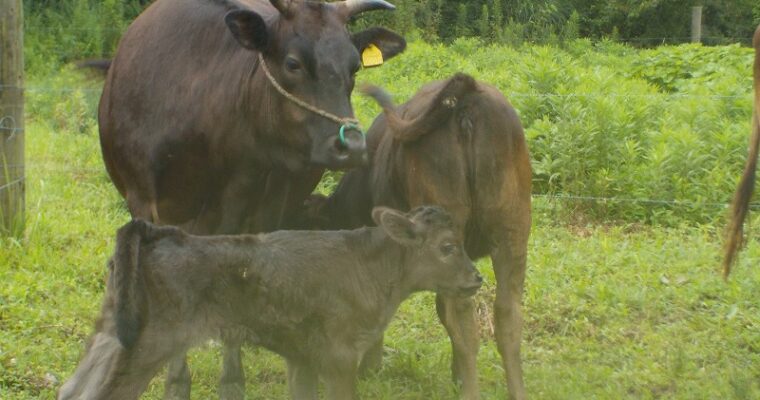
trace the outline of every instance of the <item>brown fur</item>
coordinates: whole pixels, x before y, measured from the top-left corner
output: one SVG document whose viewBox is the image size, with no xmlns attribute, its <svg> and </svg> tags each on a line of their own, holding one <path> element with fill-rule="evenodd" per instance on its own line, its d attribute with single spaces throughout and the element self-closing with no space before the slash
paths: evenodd
<svg viewBox="0 0 760 400">
<path fill-rule="evenodd" d="M 422 207 L 405 214 L 386 208 L 375 209 L 374 216 L 380 228 L 365 228 L 352 231 L 281 231 L 268 234 L 228 236 L 193 236 L 173 227 L 159 227 L 140 220 L 131 222 L 119 230 L 102 312 L 87 350 L 74 375 L 59 391 L 58 400 L 137 399 L 164 363 L 204 340 L 214 337 L 227 337 L 265 347 L 285 357 L 288 363 L 290 388 L 294 399 L 317 399 L 317 377 L 326 381 L 328 399 L 357 399 L 355 379 L 358 362 L 365 350 L 378 339 L 401 302 L 415 291 L 430 290 L 456 296 L 470 296 L 480 287 L 482 280 L 457 237 L 450 216 L 438 207 Z"/>
<path fill-rule="evenodd" d="M 370 153 L 370 166 L 348 172 L 328 199 L 312 198 L 309 203 L 311 224 L 332 229 L 371 225 L 370 211 L 373 206 L 383 205 L 406 210 L 422 204 L 437 204 L 449 210 L 466 244 L 468 254 L 474 258 L 491 255 L 497 281 L 497 295 L 495 310 L 497 343 L 507 374 L 510 398 L 525 399 L 520 358 L 520 347 L 522 323 L 521 302 L 526 265 L 527 243 L 530 228 L 531 174 L 528 151 L 522 127 L 516 112 L 499 91 L 464 74 L 458 74 L 447 80 L 426 85 L 408 102 L 396 109 L 385 94 L 377 88 L 370 88 L 368 92 L 381 103 L 386 112 L 377 118 L 368 132 L 367 140 Z M 478 345 L 477 329 L 472 301 L 438 296 L 437 305 L 439 316 L 451 337 L 454 353 L 452 367 L 455 378 L 463 383 L 463 396 L 470 400 L 479 397 L 475 361 Z M 379 363 L 377 350 L 366 361 L 367 365 Z"/>
<path fill-rule="evenodd" d="M 343 168 L 362 163 L 366 156 L 365 140 L 357 132 L 349 132 L 345 144 L 337 140 L 340 124 L 303 109 L 277 92 L 265 75 L 258 59 L 261 54 L 276 81 L 294 96 L 311 105 L 341 117 L 354 117 L 350 99 L 360 52 L 371 43 L 379 47 L 387 60 L 404 50 L 405 40 L 391 31 L 376 27 L 351 35 L 346 28 L 347 20 L 354 12 L 344 3 L 290 0 L 156 0 L 129 26 L 109 67 L 99 107 L 100 142 L 105 166 L 116 188 L 126 200 L 131 216 L 162 224 L 175 225 L 193 233 L 210 234 L 265 232 L 292 226 L 287 216 L 300 206 L 319 181 L 325 168 Z M 222 377 L 221 399 L 240 399 L 243 395 L 243 374 L 240 368 L 239 349 L 228 346 Z M 170 366 L 166 397 L 189 399 L 190 376 L 184 361 L 178 360 Z M 364 11 L 388 6 L 364 5 Z"/>
<path fill-rule="evenodd" d="M 749 206 L 755 183 L 758 152 L 760 145 L 760 26 L 757 27 L 753 40 L 753 44 L 755 48 L 754 77 L 754 90 L 755 94 L 751 136 L 747 161 L 742 177 L 736 191 L 732 205 L 730 221 L 726 231 L 726 240 L 724 246 L 723 272 L 725 278 L 728 278 L 742 243 L 743 235 L 743 223 L 749 211 Z"/>
</svg>

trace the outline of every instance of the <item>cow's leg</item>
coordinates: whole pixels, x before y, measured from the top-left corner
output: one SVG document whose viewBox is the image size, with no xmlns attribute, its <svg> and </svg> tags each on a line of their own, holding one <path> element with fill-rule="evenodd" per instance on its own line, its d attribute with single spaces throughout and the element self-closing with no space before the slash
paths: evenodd
<svg viewBox="0 0 760 400">
<path fill-rule="evenodd" d="M 510 399 L 521 400 L 526 398 L 520 354 L 523 320 L 521 305 L 526 269 L 527 253 L 527 241 L 528 233 L 513 231 L 501 240 L 491 255 L 496 279 L 496 297 L 494 310 L 495 318 L 495 332 L 497 345 L 507 377 L 507 381 Z"/>
<path fill-rule="evenodd" d="M 241 400 L 245 398 L 245 380 L 244 371 L 242 365 L 242 357 L 241 344 L 237 341 L 223 340 L 223 363 L 219 386 L 219 394 L 220 400 Z"/>
<path fill-rule="evenodd" d="M 299 361 L 288 360 L 287 364 L 288 368 L 288 383 L 292 400 L 318 400 L 318 376 L 313 367 L 306 363 Z"/>
<path fill-rule="evenodd" d="M 251 232 L 269 232 L 277 229 L 281 226 L 288 205 L 288 201 L 294 183 L 292 176 L 286 173 L 278 171 L 271 171 L 267 177 L 262 200 L 253 215 Z"/>
<path fill-rule="evenodd" d="M 190 400 L 191 378 L 189 368 L 186 361 L 186 353 L 182 353 L 182 354 L 171 359 L 168 365 L 164 396 L 164 400 Z"/>
<path fill-rule="evenodd" d="M 355 400 L 359 399 L 356 388 L 356 382 L 358 371 L 356 367 L 356 359 L 353 363 L 343 362 L 339 364 L 334 364 L 322 373 L 324 377 L 326 385 L 326 398 L 332 400 Z"/>
<path fill-rule="evenodd" d="M 160 224 L 156 201 L 154 196 L 146 196 L 151 198 L 141 197 L 136 190 L 131 190 L 127 192 L 126 199 L 128 208 L 132 217 L 134 218 L 138 218 L 152 222 L 156 224 Z"/>
<path fill-rule="evenodd" d="M 361 375 L 367 375 L 368 373 L 378 371 L 381 367 L 383 355 L 383 340 L 385 336 L 381 335 L 379 340 L 372 345 L 364 354 L 361 361 L 359 371 Z"/>
<path fill-rule="evenodd" d="M 462 384 L 462 397 L 466 400 L 479 399 L 476 361 L 479 344 L 479 338 L 473 298 L 451 297 L 438 295 L 436 299 L 436 308 L 440 319 L 446 329 L 452 343 L 453 355 L 451 368 L 454 379 Z"/>
</svg>

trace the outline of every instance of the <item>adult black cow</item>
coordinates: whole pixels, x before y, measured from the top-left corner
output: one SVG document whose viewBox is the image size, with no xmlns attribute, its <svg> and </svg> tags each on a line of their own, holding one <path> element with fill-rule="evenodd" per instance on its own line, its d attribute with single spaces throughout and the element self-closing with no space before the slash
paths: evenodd
<svg viewBox="0 0 760 400">
<path fill-rule="evenodd" d="M 395 33 L 377 27 L 350 35 L 345 23 L 360 12 L 394 7 L 383 0 L 349 0 L 330 3 L 294 0 L 157 0 L 126 30 L 109 70 L 99 108 L 100 140 L 106 168 L 117 189 L 125 197 L 132 217 L 179 226 L 189 232 L 201 234 L 267 232 L 287 225 L 288 209 L 299 206 L 320 180 L 324 168 L 345 168 L 361 164 L 366 156 L 365 140 L 357 128 L 350 101 L 355 74 L 361 66 L 360 53 L 367 48 L 378 48 L 386 60 L 405 50 L 405 41 Z M 227 346 L 220 392 L 223 398 L 241 398 L 244 390 L 239 346 Z M 190 379 L 184 359 L 170 365 L 166 397 L 189 398 Z"/>
<path fill-rule="evenodd" d="M 309 225 L 330 229 L 350 228 L 372 224 L 371 207 L 383 205 L 404 210 L 423 204 L 437 204 L 448 210 L 463 236 L 468 254 L 474 259 L 491 256 L 497 284 L 494 310 L 497 346 L 506 372 L 510 399 L 525 399 L 520 353 L 522 322 L 521 302 L 526 269 L 527 247 L 531 221 L 531 170 L 528 150 L 520 121 L 515 110 L 497 89 L 463 74 L 457 74 L 447 80 L 426 85 L 396 111 L 386 93 L 371 87 L 368 92 L 379 101 L 386 112 L 377 118 L 367 133 L 370 165 L 346 173 L 333 194 L 327 199 L 316 197 L 310 203 Z M 470 299 L 438 295 L 436 303 L 438 314 L 451 339 L 453 350 L 452 368 L 456 379 L 462 382 L 463 398 L 478 399 L 476 360 L 478 337 L 473 303 Z M 377 364 L 382 346 L 365 356 L 365 365 Z"/>
</svg>

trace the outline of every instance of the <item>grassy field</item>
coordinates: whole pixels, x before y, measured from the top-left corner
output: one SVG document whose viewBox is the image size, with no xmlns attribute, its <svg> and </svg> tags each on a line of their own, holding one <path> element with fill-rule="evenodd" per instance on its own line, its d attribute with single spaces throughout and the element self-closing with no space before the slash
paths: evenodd
<svg viewBox="0 0 760 400">
<path fill-rule="evenodd" d="M 608 226 L 558 225 L 553 222 L 557 204 L 536 201 L 525 303 L 526 321 L 524 355 L 527 389 L 537 399 L 642 399 L 653 398 L 700 399 L 760 399 L 760 269 L 752 268 L 760 256 L 758 243 L 751 240 L 733 279 L 725 284 L 717 273 L 719 242 L 715 227 L 656 228 L 636 225 Z M 72 373 L 91 329 L 102 298 L 106 259 L 112 251 L 114 230 L 129 218 L 101 166 L 96 135 L 57 133 L 48 125 L 33 122 L 28 128 L 28 227 L 21 240 L 4 239 L 0 244 L 0 398 L 7 399 L 52 398 L 56 387 Z M 457 393 L 448 376 L 449 342 L 436 320 L 431 295 L 422 294 L 407 301 L 389 331 L 384 369 L 361 383 L 361 391 L 367 399 L 454 399 Z M 493 279 L 488 261 L 479 263 L 489 283 L 477 298 L 480 304 L 482 340 L 479 366 L 484 399 L 505 398 L 502 371 L 492 338 L 490 319 Z M 251 349 L 246 358 L 249 399 L 286 398 L 284 365 L 275 355 Z M 213 397 L 220 359 L 218 345 L 211 344 L 192 353 L 195 399 Z M 160 398 L 162 379 L 155 380 L 146 399 Z"/>
<path fill-rule="evenodd" d="M 749 229 L 751 239 L 731 280 L 724 283 L 718 273 L 721 223 L 696 224 L 685 219 L 670 218 L 667 225 L 633 223 L 586 223 L 582 213 L 568 223 L 567 213 L 578 205 L 535 199 L 526 288 L 523 357 L 527 389 L 534 399 L 760 399 L 760 268 L 756 268 L 760 256 L 757 229 Z M 94 90 L 56 93 L 30 92 L 27 108 L 27 227 L 22 239 L 0 239 L 0 399 L 53 398 L 56 388 L 73 372 L 95 320 L 103 293 L 106 261 L 113 249 L 114 230 L 130 219 L 101 164 L 93 113 L 99 83 L 85 83 L 68 69 L 50 81 L 29 83 L 33 87 L 88 85 Z M 455 399 L 458 391 L 449 378 L 449 342 L 435 317 L 432 294 L 420 294 L 407 301 L 388 331 L 384 367 L 380 372 L 361 381 L 360 391 L 366 399 Z M 505 399 L 506 387 L 493 339 L 490 306 L 493 299 L 493 276 L 487 259 L 479 263 L 488 283 L 478 296 L 482 340 L 479 367 L 483 399 Z M 247 349 L 246 360 L 248 399 L 287 398 L 284 365 L 279 358 L 263 350 Z M 711 99 L 722 104 L 718 122 L 710 122 L 716 128 L 730 115 L 734 165 L 749 131 L 748 120 L 746 79 L 735 78 L 734 90 L 741 99 Z M 218 344 L 210 343 L 192 353 L 190 363 L 194 376 L 193 399 L 214 398 L 220 362 Z M 543 109 L 561 127 L 563 108 L 574 100 L 531 105 L 531 97 L 515 101 L 529 127 L 532 146 L 550 122 L 538 112 Z M 464 69 L 494 79 L 504 76 L 518 84 L 535 70 L 520 69 L 515 76 L 490 74 L 460 60 L 461 65 L 446 65 L 444 69 Z M 571 53 L 544 56 L 547 65 L 536 83 L 551 81 Z M 160 399 L 163 382 L 158 376 L 144 398 Z M 724 209 L 704 208 L 696 211 L 709 215 L 699 220 L 719 221 Z M 721 179 L 736 179 L 739 169 L 721 164 Z M 359 114 L 367 126 L 373 109 L 360 99 Z M 670 112 L 683 114 L 702 103 L 682 97 L 683 109 Z M 730 197 L 730 190 L 704 194 L 709 199 Z M 597 68 L 598 81 L 604 81 L 612 66 Z M 400 80 L 396 86 L 419 87 L 419 81 Z M 444 61 L 425 59 L 432 71 Z M 704 186 L 706 192 L 735 184 Z M 630 215 L 657 215 L 657 211 L 644 210 Z M 571 91 L 562 83 L 546 89 Z M 425 49 L 412 46 L 410 54 L 424 54 Z M 635 82 L 660 97 L 636 77 Z M 647 119 L 654 110 L 647 110 L 640 118 Z M 673 105 L 661 99 L 657 107 Z M 590 63 L 601 62 L 601 52 Z M 594 88 L 602 94 L 607 84 Z M 681 138 L 685 147 L 695 142 Z M 663 211 L 681 215 L 673 208 Z M 414 91 L 401 92 L 402 99 Z M 423 74 L 412 79 L 428 80 Z M 530 50 L 541 56 L 543 49 Z M 404 73 L 403 63 L 395 69 Z M 441 51 L 458 51 L 456 46 Z"/>
</svg>

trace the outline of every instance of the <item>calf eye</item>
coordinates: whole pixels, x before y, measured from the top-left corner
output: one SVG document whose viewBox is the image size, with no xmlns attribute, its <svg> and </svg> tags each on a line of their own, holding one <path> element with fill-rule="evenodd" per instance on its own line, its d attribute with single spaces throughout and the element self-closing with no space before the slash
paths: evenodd
<svg viewBox="0 0 760 400">
<path fill-rule="evenodd" d="M 358 63 L 352 68 L 352 70 L 351 74 L 354 75 L 360 70 L 362 64 Z"/>
<path fill-rule="evenodd" d="M 441 252 L 444 256 L 448 256 L 452 255 L 456 253 L 458 249 L 458 246 L 454 244 L 445 244 L 440 248 Z"/>
<path fill-rule="evenodd" d="M 287 57 L 285 61 L 285 68 L 291 72 L 295 72 L 301 69 L 301 64 L 299 61 L 292 57 Z"/>
</svg>

